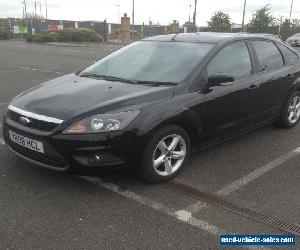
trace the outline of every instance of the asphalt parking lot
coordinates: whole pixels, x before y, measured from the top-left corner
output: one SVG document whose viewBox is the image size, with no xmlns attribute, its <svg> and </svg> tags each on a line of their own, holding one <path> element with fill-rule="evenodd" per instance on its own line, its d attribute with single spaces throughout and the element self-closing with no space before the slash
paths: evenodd
<svg viewBox="0 0 300 250">
<path fill-rule="evenodd" d="M 65 175 L 36 167 L 15 157 L 7 148 L 2 138 L 2 126 L 0 127 L 0 249 L 219 249 L 219 235 L 224 233 L 229 234 L 290 234 L 300 223 L 300 125 L 290 130 L 281 130 L 272 125 L 242 136 L 192 155 L 189 163 L 180 175 L 171 184 L 157 185 L 146 184 L 130 173 L 123 172 L 91 177 Z M 21 92 L 42 82 L 77 70 L 115 50 L 119 46 L 108 44 L 75 47 L 29 44 L 19 41 L 0 41 L 0 116 L 4 112 L 11 99 Z M 275 218 L 282 221 L 281 225 L 238 211 L 227 206 L 222 201 L 250 210 L 269 218 Z M 300 249 L 300 231 L 296 237 L 297 245 L 289 249 Z M 289 223 L 291 227 L 286 227 L 284 223 Z M 267 249 L 263 248 L 247 247 L 253 249 Z"/>
</svg>

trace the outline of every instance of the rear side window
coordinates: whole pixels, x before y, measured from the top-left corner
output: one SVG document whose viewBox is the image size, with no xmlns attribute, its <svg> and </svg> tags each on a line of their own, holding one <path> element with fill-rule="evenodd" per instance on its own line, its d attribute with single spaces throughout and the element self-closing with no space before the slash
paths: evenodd
<svg viewBox="0 0 300 250">
<path fill-rule="evenodd" d="M 222 73 L 227 74 L 233 76 L 235 79 L 239 79 L 250 76 L 252 72 L 251 60 L 249 54 L 247 46 L 244 42 L 236 42 L 228 45 L 219 52 L 212 60 L 208 65 L 207 70 L 208 76 L 211 76 L 215 74 Z"/>
<path fill-rule="evenodd" d="M 282 55 L 279 50 L 272 41 L 252 41 L 252 43 L 256 52 L 259 62 L 259 71 L 269 71 L 278 69 L 282 67 L 283 67 L 284 63 Z"/>
<path fill-rule="evenodd" d="M 285 46 L 281 44 L 278 44 L 278 45 L 280 48 L 286 55 L 289 59 L 292 65 L 294 65 L 298 60 L 298 55 L 294 52 Z"/>
</svg>

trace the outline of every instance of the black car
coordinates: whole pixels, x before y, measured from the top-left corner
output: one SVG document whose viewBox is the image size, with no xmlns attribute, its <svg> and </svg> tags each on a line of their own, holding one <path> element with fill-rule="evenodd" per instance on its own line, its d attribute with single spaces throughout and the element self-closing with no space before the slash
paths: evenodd
<svg viewBox="0 0 300 250">
<path fill-rule="evenodd" d="M 224 140 L 274 122 L 284 128 L 291 128 L 298 123 L 300 115 L 300 71 L 299 54 L 289 46 L 272 38 L 254 35 L 238 34 L 194 33 L 158 36 L 145 39 L 122 48 L 81 71 L 46 82 L 15 97 L 8 107 L 4 117 L 4 138 L 10 149 L 21 157 L 41 166 L 61 171 L 74 170 L 79 171 L 110 168 L 127 165 L 135 166 L 142 177 L 151 182 L 159 182 L 169 180 L 179 173 L 191 153 Z"/>
</svg>

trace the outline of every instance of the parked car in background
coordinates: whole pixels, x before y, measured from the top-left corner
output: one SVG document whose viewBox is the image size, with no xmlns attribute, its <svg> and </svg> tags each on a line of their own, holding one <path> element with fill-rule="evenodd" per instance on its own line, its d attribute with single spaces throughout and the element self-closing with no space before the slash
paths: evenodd
<svg viewBox="0 0 300 250">
<path fill-rule="evenodd" d="M 300 46 L 300 33 L 298 33 L 292 36 L 287 39 L 287 43 L 291 45 L 292 46 Z"/>
<path fill-rule="evenodd" d="M 146 180 L 152 182 L 160 182 L 169 180 L 177 175 L 182 169 L 191 153 L 273 122 L 284 128 L 294 127 L 300 120 L 300 65 L 298 52 L 279 40 L 264 36 L 216 33 L 190 33 L 188 34 L 173 34 L 148 38 L 122 48 L 81 71 L 46 82 L 23 93 L 14 98 L 5 113 L 3 126 L 4 138 L 9 148 L 19 156 L 41 166 L 61 171 L 111 168 L 128 163 L 137 167 L 138 173 Z"/>
</svg>

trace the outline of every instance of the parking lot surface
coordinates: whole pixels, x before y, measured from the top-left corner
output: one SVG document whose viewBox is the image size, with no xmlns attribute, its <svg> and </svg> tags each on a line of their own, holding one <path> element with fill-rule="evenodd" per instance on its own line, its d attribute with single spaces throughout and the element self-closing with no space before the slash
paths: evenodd
<svg viewBox="0 0 300 250">
<path fill-rule="evenodd" d="M 219 249 L 219 235 L 223 233 L 230 234 L 286 234 L 292 231 L 265 221 L 234 211 L 210 198 L 211 196 L 278 219 L 295 226 L 300 226 L 300 169 L 299 165 L 300 155 L 300 125 L 290 130 L 283 130 L 271 125 L 194 154 L 182 173 L 173 181 L 174 185 L 152 185 L 142 182 L 131 172 L 122 171 L 103 176 L 72 176 L 58 173 L 37 167 L 14 156 L 6 146 L 2 138 L 2 126 L 0 126 L 0 249 Z M 18 94 L 44 81 L 77 71 L 118 48 L 117 45 L 108 44 L 90 45 L 83 47 L 72 47 L 30 44 L 19 41 L 0 41 L 0 115 L 2 116 L 11 99 Z M 199 194 L 181 190 L 181 183 L 199 192 Z M 300 249 L 298 233 L 296 246 L 289 249 Z M 253 249 L 267 249 L 264 247 L 247 247 Z M 280 247 L 267 247 L 275 250 Z"/>
</svg>

